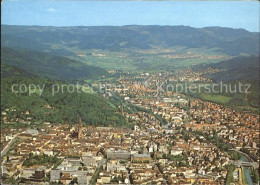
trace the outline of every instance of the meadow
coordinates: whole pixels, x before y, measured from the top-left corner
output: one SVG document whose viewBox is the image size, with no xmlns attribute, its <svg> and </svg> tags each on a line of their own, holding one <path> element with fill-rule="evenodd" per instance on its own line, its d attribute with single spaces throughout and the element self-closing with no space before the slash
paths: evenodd
<svg viewBox="0 0 260 185">
<path fill-rule="evenodd" d="M 218 103 L 222 103 L 224 104 L 229 102 L 232 98 L 233 97 L 230 97 L 222 95 L 210 94 L 209 94 L 204 93 L 200 94 L 200 97 L 205 100 L 214 102 Z"/>
<path fill-rule="evenodd" d="M 77 60 L 92 66 L 100 67 L 107 70 L 118 70 L 140 72 L 160 72 L 171 71 L 175 69 L 183 68 L 194 65 L 201 64 L 205 64 L 216 63 L 230 58 L 230 56 L 224 55 L 216 50 L 211 49 L 209 50 L 204 48 L 196 49 L 192 49 L 177 48 L 173 49 L 162 49 L 144 50 L 136 49 L 116 51 L 100 50 L 77 50 L 78 56 L 70 56 L 70 58 Z M 214 56 L 218 56 L 215 59 Z"/>
</svg>

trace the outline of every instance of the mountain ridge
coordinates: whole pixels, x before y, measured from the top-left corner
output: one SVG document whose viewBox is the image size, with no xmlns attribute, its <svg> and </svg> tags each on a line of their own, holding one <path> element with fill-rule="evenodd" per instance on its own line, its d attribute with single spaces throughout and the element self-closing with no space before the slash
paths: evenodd
<svg viewBox="0 0 260 185">
<path fill-rule="evenodd" d="M 20 50 L 16 50 L 8 48 L 1 48 L 1 60 L 2 64 L 6 64 L 7 65 L 21 68 L 21 69 L 30 73 L 49 78 L 57 80 L 83 80 L 89 78 L 97 78 L 100 76 L 109 75 L 106 71 L 98 67 L 89 66 L 80 62 L 66 58 L 36 51 Z"/>
<path fill-rule="evenodd" d="M 129 48 L 149 49 L 158 47 L 161 48 L 170 48 L 179 46 L 189 48 L 198 48 L 202 47 L 211 48 L 218 48 L 224 53 L 234 56 L 244 53 L 249 54 L 259 54 L 259 33 L 250 32 L 244 29 L 239 29 L 219 27 L 213 27 L 195 28 L 188 26 L 165 26 L 151 25 L 143 26 L 137 25 L 115 26 L 81 26 L 71 27 L 27 26 L 17 26 L 1 25 L 2 31 L 2 46 L 14 48 L 14 47 L 32 49 L 38 48 L 47 50 L 54 46 L 64 46 L 68 48 L 78 48 L 82 50 L 95 49 L 119 50 Z M 62 55 L 69 55 L 71 51 L 65 49 L 61 52 L 66 52 Z M 23 45 L 24 39 L 31 44 L 28 45 Z M 50 50 L 55 51 L 55 47 Z"/>
</svg>

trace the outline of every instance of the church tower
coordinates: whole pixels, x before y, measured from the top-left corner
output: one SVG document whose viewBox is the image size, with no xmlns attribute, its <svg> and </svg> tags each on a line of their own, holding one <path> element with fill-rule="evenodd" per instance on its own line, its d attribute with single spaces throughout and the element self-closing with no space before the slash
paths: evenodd
<svg viewBox="0 0 260 185">
<path fill-rule="evenodd" d="M 80 116 L 79 115 L 78 126 L 78 139 L 81 139 L 82 137 L 82 120 Z"/>
<path fill-rule="evenodd" d="M 121 104 L 121 114 L 124 115 L 124 107 L 123 106 L 125 105 Z"/>
</svg>

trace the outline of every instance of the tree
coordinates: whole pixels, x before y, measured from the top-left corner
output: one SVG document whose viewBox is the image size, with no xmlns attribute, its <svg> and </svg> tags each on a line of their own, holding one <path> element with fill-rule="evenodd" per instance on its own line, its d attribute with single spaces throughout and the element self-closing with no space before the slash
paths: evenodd
<svg viewBox="0 0 260 185">
<path fill-rule="evenodd" d="M 116 177 L 114 177 L 111 181 L 111 183 L 119 183 L 119 179 Z"/>
<path fill-rule="evenodd" d="M 29 153 L 29 159 L 32 159 L 33 157 L 33 153 Z"/>
<path fill-rule="evenodd" d="M 252 179 L 254 183 L 258 183 L 259 181 L 259 175 L 258 170 L 253 170 L 252 175 Z"/>
<path fill-rule="evenodd" d="M 83 168 L 84 171 L 87 171 L 88 169 L 85 165 Z"/>
<path fill-rule="evenodd" d="M 74 177 L 72 181 L 69 183 L 72 185 L 76 183 L 77 185 L 78 183 L 78 178 L 76 177 Z"/>
</svg>

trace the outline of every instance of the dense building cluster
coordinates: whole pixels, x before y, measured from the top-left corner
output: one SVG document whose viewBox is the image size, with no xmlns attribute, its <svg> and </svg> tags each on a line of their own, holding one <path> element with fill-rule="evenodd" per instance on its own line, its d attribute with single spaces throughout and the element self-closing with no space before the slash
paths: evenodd
<svg viewBox="0 0 260 185">
<path fill-rule="evenodd" d="M 122 79 L 118 80 L 125 85 L 118 93 L 124 100 L 133 105 L 150 111 L 140 110 L 134 113 L 130 113 L 122 109 L 122 114 L 134 124 L 132 128 L 97 127 L 89 126 L 78 117 L 78 124 L 71 125 L 45 122 L 39 129 L 16 128 L 10 129 L 5 128 L 1 130 L 2 164 L 1 168 L 4 176 L 25 183 L 49 182 L 67 184 L 72 183 L 85 184 L 89 183 L 104 184 L 108 183 L 115 184 L 225 184 L 230 169 L 229 165 L 234 164 L 229 148 L 240 151 L 259 162 L 259 131 L 255 129 L 259 123 L 259 115 L 238 112 L 217 104 L 197 99 L 191 99 L 182 94 L 173 93 L 169 94 L 164 93 L 161 98 L 153 97 L 158 92 L 133 79 Z M 241 166 L 237 166 L 231 175 L 241 183 Z M 219 140 L 228 145 L 228 149 L 218 145 Z M 151 74 L 145 74 L 138 77 L 146 79 Z M 4 110 L 1 115 L 7 114 L 10 110 Z M 157 78 L 164 78 L 165 74 L 160 74 Z M 162 123 L 158 116 L 167 122 Z M 157 79 L 154 75 L 152 81 Z"/>
</svg>

